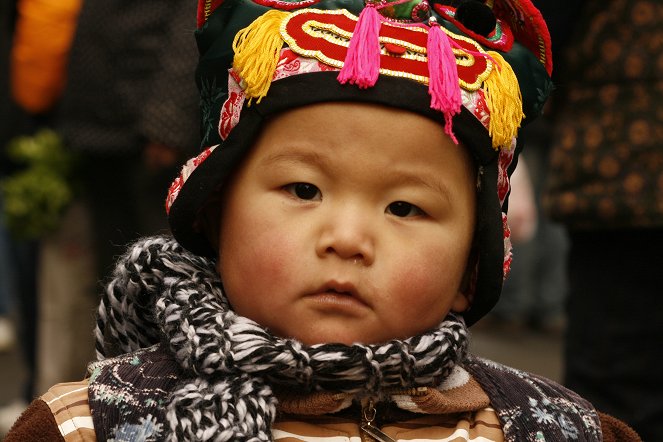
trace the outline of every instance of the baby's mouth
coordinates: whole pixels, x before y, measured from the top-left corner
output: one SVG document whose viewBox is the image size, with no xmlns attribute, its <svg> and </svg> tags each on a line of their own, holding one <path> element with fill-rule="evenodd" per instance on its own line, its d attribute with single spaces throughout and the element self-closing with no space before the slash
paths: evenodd
<svg viewBox="0 0 663 442">
<path fill-rule="evenodd" d="M 331 289 L 331 288 L 325 291 L 326 293 L 344 295 L 348 296 L 352 296 L 354 295 L 350 292 L 346 291 L 340 291 L 335 289 Z"/>
<path fill-rule="evenodd" d="M 367 306 L 368 304 L 363 298 L 359 291 L 354 284 L 346 282 L 331 281 L 324 284 L 317 290 L 313 291 L 311 295 L 322 301 L 333 303 L 337 303 L 339 302 L 344 303 L 350 301 L 353 303 L 358 303 Z"/>
<path fill-rule="evenodd" d="M 323 286 L 320 291 L 326 293 L 342 295 L 360 298 L 357 290 L 355 286 L 351 283 L 345 282 L 329 281 Z"/>
</svg>

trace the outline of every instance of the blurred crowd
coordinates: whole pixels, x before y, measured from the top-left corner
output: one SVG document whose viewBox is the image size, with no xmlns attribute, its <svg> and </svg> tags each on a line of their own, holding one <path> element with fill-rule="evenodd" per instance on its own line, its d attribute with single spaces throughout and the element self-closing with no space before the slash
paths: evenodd
<svg viewBox="0 0 663 442">
<path fill-rule="evenodd" d="M 181 163 L 200 150 L 198 96 L 193 79 L 197 55 L 193 34 L 196 2 L 168 0 L 13 0 L 0 3 L 0 116 L 0 352 L 19 348 L 27 374 L 22 396 L 0 408 L 0 435 L 27 404 L 52 384 L 84 377 L 86 362 L 94 359 L 92 331 L 97 297 L 117 255 L 135 238 L 167 230 L 162 201 Z M 514 246 L 512 271 L 497 307 L 477 327 L 513 331 L 532 330 L 564 337 L 565 383 L 607 412 L 628 422 L 647 440 L 663 440 L 663 349 L 661 251 L 663 238 L 663 1 L 590 0 L 581 5 L 567 1 L 534 0 L 549 24 L 554 48 L 556 92 L 544 116 L 525 131 L 526 149 L 513 179 L 509 216 Z"/>
<path fill-rule="evenodd" d="M 6 430 L 32 399 L 57 382 L 83 378 L 87 362 L 94 359 L 92 331 L 97 297 L 116 257 L 131 240 L 168 229 L 162 204 L 168 187 L 182 162 L 199 151 L 199 123 L 198 96 L 193 76 L 197 55 L 193 34 L 196 3 L 187 1 L 155 1 L 12 0 L 2 2 L 0 30 L 2 34 L 0 165 L 0 207 L 4 213 L 0 225 L 0 351 L 19 348 L 27 374 L 22 396 L 0 409 L 0 430 Z"/>
</svg>

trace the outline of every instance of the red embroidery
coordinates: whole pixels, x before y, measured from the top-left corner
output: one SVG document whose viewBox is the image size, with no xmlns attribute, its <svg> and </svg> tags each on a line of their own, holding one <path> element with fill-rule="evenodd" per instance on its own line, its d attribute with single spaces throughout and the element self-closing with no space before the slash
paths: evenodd
<svg viewBox="0 0 663 442">
<path fill-rule="evenodd" d="M 218 145 L 204 149 L 198 156 L 187 161 L 187 163 L 183 166 L 179 176 L 171 183 L 166 200 L 166 212 L 169 213 L 172 205 L 177 198 L 186 181 L 196 168 L 206 160 Z"/>
<path fill-rule="evenodd" d="M 288 19 L 283 31 L 283 35 L 291 50 L 306 57 L 314 57 L 326 64 L 339 68 L 343 66 L 348 47 L 337 42 L 349 41 L 357 22 L 357 17 L 347 12 L 339 11 L 304 10 L 293 13 Z M 388 54 L 380 54 L 380 74 L 409 77 L 424 84 L 428 84 L 428 70 L 426 52 L 428 34 L 426 26 L 413 26 L 405 27 L 382 22 L 379 34 L 381 42 L 405 47 L 410 52 L 409 57 Z M 483 80 L 489 73 L 490 66 L 484 57 L 471 57 L 457 54 L 459 79 L 466 89 L 475 90 L 479 88 Z M 482 51 L 480 46 L 468 39 L 451 36 L 461 48 L 474 52 Z"/>
<path fill-rule="evenodd" d="M 290 50 L 284 49 L 281 54 L 281 58 L 277 67 L 277 69 L 274 75 L 274 79 L 280 78 L 284 78 L 292 74 L 296 74 L 300 71 L 301 67 L 301 62 L 299 56 Z"/>
<path fill-rule="evenodd" d="M 201 164 L 208 158 L 212 151 L 212 149 L 208 148 L 207 148 L 196 157 L 193 160 L 194 169 L 198 167 Z"/>
<path fill-rule="evenodd" d="M 511 233 L 509 228 L 506 214 L 502 213 L 502 218 L 504 241 L 504 250 L 503 273 L 503 279 L 507 278 L 510 272 L 512 261 L 512 247 L 510 237 Z"/>
<path fill-rule="evenodd" d="M 224 141 L 238 122 L 245 97 L 244 93 L 230 92 L 228 99 L 223 104 L 219 126 L 219 134 Z"/>
<path fill-rule="evenodd" d="M 499 153 L 498 164 L 498 181 L 497 185 L 498 189 L 498 196 L 501 204 L 503 203 L 510 188 L 509 179 L 507 170 L 513 159 L 514 153 L 514 149 L 500 149 Z"/>
<path fill-rule="evenodd" d="M 286 11 L 307 7 L 317 4 L 321 0 L 306 0 L 294 1 L 272 0 L 254 0 L 254 2 L 261 5 L 278 9 Z"/>
<path fill-rule="evenodd" d="M 321 62 L 317 61 L 319 71 L 338 71 L 338 69 L 332 66 L 330 66 Z"/>
<path fill-rule="evenodd" d="M 551 38 L 546 24 L 539 10 L 532 4 L 530 0 L 502 0 L 504 1 L 494 3 L 493 10 L 496 16 L 508 21 L 511 27 L 515 39 L 526 47 L 534 54 L 538 57 L 539 61 L 544 65 L 549 75 L 552 73 L 552 67 Z"/>
<path fill-rule="evenodd" d="M 166 213 L 169 214 L 172 205 L 176 199 L 184 183 L 182 175 L 180 175 L 173 181 L 169 189 L 165 203 Z"/>
<path fill-rule="evenodd" d="M 484 127 L 488 128 L 490 123 L 490 111 L 487 105 L 485 98 L 485 94 L 483 90 L 479 89 L 476 94 L 475 101 L 475 106 L 473 109 L 473 113 L 478 120 L 484 125 Z"/>
</svg>

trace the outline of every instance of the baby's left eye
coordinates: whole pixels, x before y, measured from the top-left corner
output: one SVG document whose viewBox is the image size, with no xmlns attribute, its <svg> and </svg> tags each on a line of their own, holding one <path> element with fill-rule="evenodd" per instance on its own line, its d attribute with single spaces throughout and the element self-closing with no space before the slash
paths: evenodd
<svg viewBox="0 0 663 442">
<path fill-rule="evenodd" d="M 320 200 L 322 197 L 321 193 L 318 187 L 312 184 L 303 182 L 298 182 L 289 184 L 283 187 L 283 189 L 302 200 Z"/>
<path fill-rule="evenodd" d="M 407 217 L 420 216 L 426 214 L 420 208 L 410 203 L 402 201 L 397 201 L 388 205 L 386 212 L 398 217 Z"/>
</svg>

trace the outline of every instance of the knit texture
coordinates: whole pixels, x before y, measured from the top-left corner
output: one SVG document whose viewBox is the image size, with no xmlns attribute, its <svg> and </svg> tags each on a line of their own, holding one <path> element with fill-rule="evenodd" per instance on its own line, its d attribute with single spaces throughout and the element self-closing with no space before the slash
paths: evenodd
<svg viewBox="0 0 663 442">
<path fill-rule="evenodd" d="M 435 329 L 415 337 L 374 345 L 323 344 L 306 346 L 294 340 L 277 337 L 250 319 L 237 315 L 229 306 L 213 261 L 189 253 L 170 237 L 153 237 L 137 241 L 120 261 L 100 305 L 96 334 L 99 362 L 92 365 L 89 394 L 95 429 L 99 440 L 236 441 L 270 440 L 277 409 L 276 391 L 305 396 L 319 392 L 330 392 L 333 406 L 345 393 L 356 401 L 369 396 L 383 402 L 394 401 L 390 394 L 395 389 L 427 386 L 439 388 L 458 365 L 465 368 L 486 393 L 500 421 L 506 441 L 598 441 L 602 439 L 600 417 L 591 405 L 574 393 L 546 379 L 466 354 L 467 330 L 461 318 L 451 314 Z"/>
<path fill-rule="evenodd" d="M 229 306 L 213 261 L 188 253 L 169 237 L 153 237 L 138 241 L 120 261 L 100 305 L 96 334 L 99 359 L 148 347 L 163 340 L 182 368 L 182 381 L 175 386 L 166 406 L 165 422 L 154 421 L 155 427 L 164 426 L 167 440 L 270 440 L 270 428 L 275 418 L 276 402 L 271 386 L 290 388 L 301 392 L 332 391 L 379 398 L 386 389 L 437 385 L 449 375 L 456 363 L 464 358 L 467 346 L 467 331 L 462 318 L 450 315 L 433 331 L 401 341 L 396 340 L 376 345 L 323 344 L 306 346 L 295 340 L 276 337 L 252 320 L 235 314 Z"/>
</svg>

